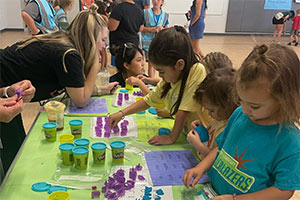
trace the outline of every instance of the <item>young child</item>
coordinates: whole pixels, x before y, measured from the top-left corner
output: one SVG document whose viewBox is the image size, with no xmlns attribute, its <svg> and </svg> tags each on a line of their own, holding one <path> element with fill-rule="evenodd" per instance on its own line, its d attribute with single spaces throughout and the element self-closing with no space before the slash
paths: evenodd
<svg viewBox="0 0 300 200">
<path fill-rule="evenodd" d="M 56 12 L 55 17 L 55 22 L 59 29 L 65 30 L 67 29 L 69 25 L 67 17 L 67 12 L 71 11 L 73 7 L 74 1 L 75 0 L 56 0 L 54 4 L 54 8 Z"/>
<path fill-rule="evenodd" d="M 295 46 L 298 46 L 298 35 L 300 27 L 300 8 L 298 9 L 297 10 L 297 15 L 293 18 L 292 23 L 292 29 L 291 34 L 288 45 L 292 45 L 291 44 L 294 39 L 295 36 Z"/>
<path fill-rule="evenodd" d="M 143 92 L 145 94 L 149 93 L 150 91 L 147 87 L 140 79 L 136 78 L 136 76 L 145 74 L 144 73 L 144 59 L 142 50 L 132 43 L 126 43 L 120 47 L 115 47 L 116 57 L 116 66 L 118 70 L 118 71 L 115 75 L 111 76 L 109 81 L 112 82 L 117 81 L 121 87 L 125 87 L 126 82 L 125 81 L 127 78 L 130 85 L 136 85 L 140 87 L 140 88 Z"/>
<path fill-rule="evenodd" d="M 191 94 L 195 92 L 196 88 L 202 81 L 205 77 L 206 73 L 203 65 L 199 63 L 193 51 L 188 34 L 183 27 L 176 26 L 160 31 L 152 41 L 149 50 L 149 60 L 157 71 L 162 79 L 156 87 L 145 98 L 114 114 L 110 115 L 110 127 L 115 127 L 120 120 L 126 115 L 142 111 L 152 106 L 156 108 L 161 109 L 166 107 L 173 117 L 176 115 L 173 129 L 169 135 L 155 136 L 148 141 L 151 144 L 155 145 L 170 144 L 174 143 L 184 128 L 185 125 L 196 119 L 202 119 L 203 124 L 207 125 L 209 118 L 206 110 L 199 106 L 193 98 Z"/>
<path fill-rule="evenodd" d="M 187 170 L 184 175 L 183 180 L 186 187 L 190 187 L 190 181 L 193 177 L 192 187 L 194 187 L 203 174 L 211 168 L 208 174 L 211 179 L 213 187 L 220 196 L 211 199 L 226 199 L 230 200 L 245 199 L 261 199 L 265 200 L 284 199 L 289 199 L 293 194 L 295 190 L 300 190 L 300 173 L 299 169 L 300 161 L 300 132 L 295 124 L 299 125 L 300 111 L 300 106 L 299 102 L 300 96 L 300 64 L 299 59 L 295 52 L 288 47 L 277 44 L 272 44 L 269 46 L 264 44 L 254 48 L 245 60 L 237 73 L 236 84 L 236 90 L 241 106 L 234 111 L 227 124 L 224 130 L 216 139 L 218 147 L 212 150 L 204 160 L 194 168 Z"/>
<path fill-rule="evenodd" d="M 199 103 L 206 109 L 207 109 L 209 114 L 213 119 L 207 128 L 209 135 L 208 145 L 206 146 L 201 140 L 198 134 L 192 129 L 187 136 L 187 140 L 194 146 L 201 157 L 206 157 L 211 150 L 217 146 L 215 139 L 224 129 L 228 120 L 232 113 L 237 107 L 237 105 L 234 100 L 232 90 L 234 87 L 235 82 L 234 80 L 235 70 L 232 68 L 226 67 L 228 68 L 220 68 L 215 70 L 208 74 L 202 83 L 200 84 L 195 92 L 194 97 L 198 103 Z M 200 121 L 196 120 L 191 125 L 193 129 L 194 129 L 201 124 Z"/>
<path fill-rule="evenodd" d="M 228 56 L 220 52 L 212 52 L 207 54 L 206 55 L 206 56 L 201 59 L 200 62 L 201 63 L 203 64 L 206 70 L 207 75 L 208 74 L 216 69 L 220 68 L 224 68 L 227 67 L 232 68 L 233 66 L 231 61 Z"/>
<path fill-rule="evenodd" d="M 146 10 L 144 10 L 144 26 L 142 32 L 142 48 L 145 52 L 146 61 L 148 62 L 148 71 L 148 75 L 153 78 L 155 73 L 155 71 L 150 62 L 147 61 L 149 61 L 148 53 L 149 49 L 149 46 L 151 42 L 157 33 L 158 32 L 164 28 L 167 28 L 169 23 L 168 19 L 169 15 L 162 10 L 162 6 L 164 2 L 164 0 L 152 0 L 153 7 Z"/>
</svg>

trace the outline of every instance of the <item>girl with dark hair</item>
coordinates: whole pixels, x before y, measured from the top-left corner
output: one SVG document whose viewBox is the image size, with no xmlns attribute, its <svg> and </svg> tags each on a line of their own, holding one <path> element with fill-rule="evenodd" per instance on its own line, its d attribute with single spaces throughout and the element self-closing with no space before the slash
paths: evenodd
<svg viewBox="0 0 300 200">
<path fill-rule="evenodd" d="M 176 26 L 160 31 L 152 41 L 149 50 L 149 59 L 153 66 L 159 73 L 159 76 L 163 79 L 158 84 L 145 98 L 110 116 L 110 126 L 113 127 L 126 115 L 142 111 L 152 106 L 158 109 L 167 108 L 173 118 L 175 116 L 175 123 L 170 135 L 155 136 L 147 142 L 154 145 L 170 144 L 174 143 L 183 130 L 185 125 L 197 119 L 201 119 L 202 123 L 205 125 L 210 121 L 206 110 L 199 106 L 193 98 L 191 94 L 194 94 L 196 88 L 202 81 L 205 77 L 206 73 L 203 65 L 199 63 L 193 51 L 188 34 L 183 27 Z"/>
</svg>

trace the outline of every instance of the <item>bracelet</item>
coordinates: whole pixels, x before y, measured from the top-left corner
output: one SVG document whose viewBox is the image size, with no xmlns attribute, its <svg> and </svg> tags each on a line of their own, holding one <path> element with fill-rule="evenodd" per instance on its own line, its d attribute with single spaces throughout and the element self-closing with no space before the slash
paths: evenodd
<svg viewBox="0 0 300 200">
<path fill-rule="evenodd" d="M 125 117 L 125 115 L 124 111 L 120 110 L 118 111 L 122 113 L 122 117 L 121 119 L 122 121 Z"/>
<path fill-rule="evenodd" d="M 7 93 L 7 91 L 10 86 L 6 87 L 3 89 L 3 95 L 1 95 L 7 98 L 9 97 Z"/>
<path fill-rule="evenodd" d="M 233 200 L 237 200 L 237 196 L 234 192 L 233 196 Z"/>
</svg>

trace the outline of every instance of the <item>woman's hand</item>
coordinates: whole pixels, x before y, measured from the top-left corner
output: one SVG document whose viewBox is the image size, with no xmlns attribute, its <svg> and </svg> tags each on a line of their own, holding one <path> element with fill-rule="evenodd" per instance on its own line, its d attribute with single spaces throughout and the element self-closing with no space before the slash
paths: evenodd
<svg viewBox="0 0 300 200">
<path fill-rule="evenodd" d="M 30 102 L 33 97 L 34 97 L 35 91 L 36 90 L 35 88 L 29 80 L 24 80 L 19 82 L 18 82 L 10 86 L 9 87 L 7 91 L 8 96 L 14 96 L 15 92 L 18 90 L 22 92 L 22 97 L 24 102 Z"/>
<path fill-rule="evenodd" d="M 107 94 L 113 94 L 118 88 L 118 82 L 112 82 L 104 86 L 99 87 L 101 88 L 101 93 L 102 95 Z"/>
<path fill-rule="evenodd" d="M 9 122 L 17 115 L 23 110 L 23 101 L 22 99 L 18 100 L 18 96 L 16 93 L 14 96 L 7 98 L 0 98 L 0 121 L 3 122 L 7 123 Z"/>
</svg>

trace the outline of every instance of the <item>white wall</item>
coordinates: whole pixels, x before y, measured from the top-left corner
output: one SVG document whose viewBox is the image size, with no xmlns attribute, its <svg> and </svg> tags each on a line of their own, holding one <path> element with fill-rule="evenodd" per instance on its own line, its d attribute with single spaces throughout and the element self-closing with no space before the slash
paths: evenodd
<svg viewBox="0 0 300 200">
<path fill-rule="evenodd" d="M 228 8 L 229 0 L 207 0 L 208 9 L 206 14 L 205 23 L 205 33 L 225 33 L 226 22 L 227 16 L 227 12 Z M 187 22 L 186 18 L 184 14 L 189 10 L 191 5 L 192 5 L 193 0 L 165 0 L 165 4 L 163 5 L 163 9 L 167 12 L 168 12 L 170 16 L 169 17 L 170 26 L 175 25 L 186 25 L 187 27 Z"/>
<path fill-rule="evenodd" d="M 23 27 L 22 19 L 21 14 L 21 4 L 20 0 L 0 0 L 0 30 L 7 29 L 5 28 L 18 29 L 22 29 Z"/>
</svg>

